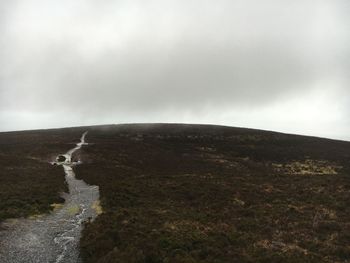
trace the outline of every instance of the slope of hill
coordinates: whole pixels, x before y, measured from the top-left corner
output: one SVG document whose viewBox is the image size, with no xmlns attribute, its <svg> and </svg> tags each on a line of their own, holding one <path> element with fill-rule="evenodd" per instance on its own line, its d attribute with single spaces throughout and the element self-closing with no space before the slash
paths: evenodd
<svg viewBox="0 0 350 263">
<path fill-rule="evenodd" d="M 58 130 L 43 130 L 0 133 L 0 222 L 5 219 L 16 217 L 25 217 L 42 213 L 49 212 L 52 208 L 51 204 L 65 201 L 60 197 L 60 193 L 67 190 L 64 180 L 64 175 L 61 167 L 52 167 L 49 163 L 60 153 L 66 152 L 80 135 L 79 129 L 60 129 Z"/>
<path fill-rule="evenodd" d="M 94 144 L 84 149 L 82 157 L 85 163 L 77 168 L 77 175 L 89 183 L 100 186 L 101 201 L 104 212 L 95 222 L 86 225 L 81 242 L 82 254 L 86 262 L 346 262 L 350 257 L 350 210 L 348 204 L 350 193 L 350 143 L 346 142 L 261 131 L 217 126 L 156 124 L 152 125 L 121 125 L 91 129 L 87 139 Z"/>
<path fill-rule="evenodd" d="M 61 168 L 47 165 L 57 154 L 66 152 L 76 141 L 84 130 L 88 130 L 87 142 L 91 143 L 76 155 L 84 164 L 75 168 L 77 176 L 90 184 L 99 186 L 103 212 L 94 222 L 86 222 L 80 246 L 84 262 L 278 262 L 347 262 L 350 257 L 350 210 L 348 203 L 350 196 L 350 143 L 346 142 L 247 129 L 204 125 L 158 124 L 135 124 L 86 127 L 40 131 L 0 133 L 0 220 L 11 217 L 26 216 L 49 211 L 52 203 L 61 201 L 59 192 L 66 190 Z"/>
</svg>

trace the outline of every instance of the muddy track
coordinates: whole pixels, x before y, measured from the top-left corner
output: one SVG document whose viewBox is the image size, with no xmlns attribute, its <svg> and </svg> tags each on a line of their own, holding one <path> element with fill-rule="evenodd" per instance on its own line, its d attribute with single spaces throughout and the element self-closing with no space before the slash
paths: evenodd
<svg viewBox="0 0 350 263">
<path fill-rule="evenodd" d="M 87 184 L 82 180 L 76 180 L 73 168 L 77 163 L 72 162 L 72 155 L 84 145 L 86 145 L 85 140 L 86 133 L 84 133 L 76 147 L 68 151 L 66 154 L 60 155 L 65 157 L 64 161 L 54 163 L 60 165 L 64 168 L 65 176 L 69 189 L 69 193 L 64 194 L 65 202 L 62 207 L 57 209 L 48 215 L 41 216 L 35 219 L 23 219 L 9 220 L 3 223 L 4 231 L 0 232 L 0 263 L 37 263 L 41 262 L 66 263 L 80 262 L 79 253 L 79 243 L 83 221 L 96 219 L 97 213 L 94 208 L 99 200 L 99 191 L 98 186 L 91 186 Z"/>
</svg>

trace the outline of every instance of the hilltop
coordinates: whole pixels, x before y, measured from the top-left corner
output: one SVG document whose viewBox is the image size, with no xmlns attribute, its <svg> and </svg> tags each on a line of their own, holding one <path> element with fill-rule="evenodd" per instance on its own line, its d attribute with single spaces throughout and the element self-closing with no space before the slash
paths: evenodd
<svg viewBox="0 0 350 263">
<path fill-rule="evenodd" d="M 82 148 L 74 158 L 84 163 L 75 168 L 76 176 L 89 184 L 99 186 L 101 199 L 102 214 L 93 222 L 86 222 L 80 245 L 84 262 L 302 262 L 346 262 L 350 257 L 350 227 L 348 220 L 350 213 L 348 202 L 350 195 L 350 142 L 286 134 L 259 130 L 207 125 L 163 124 L 125 124 L 23 132 L 0 133 L 0 159 L 4 168 L 0 172 L 1 188 L 0 219 L 18 216 L 27 216 L 37 213 L 48 212 L 52 203 L 62 202 L 59 192 L 66 191 L 63 174 L 58 167 L 49 166 L 48 162 L 58 154 L 63 153 L 77 140 L 83 131 L 88 130 L 87 141 L 89 145 Z"/>
</svg>

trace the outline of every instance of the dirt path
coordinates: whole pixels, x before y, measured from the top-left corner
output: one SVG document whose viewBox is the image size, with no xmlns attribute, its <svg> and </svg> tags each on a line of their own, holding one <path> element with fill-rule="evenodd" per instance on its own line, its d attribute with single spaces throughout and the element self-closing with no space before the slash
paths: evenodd
<svg viewBox="0 0 350 263">
<path fill-rule="evenodd" d="M 89 186 L 84 181 L 76 179 L 72 168 L 77 163 L 72 163 L 71 158 L 74 152 L 80 149 L 85 144 L 85 137 L 87 133 L 84 133 L 76 147 L 68 151 L 64 156 L 66 160 L 57 164 L 63 166 L 67 183 L 69 187 L 69 194 L 64 194 L 65 201 L 64 205 L 50 214 L 34 219 L 19 219 L 8 221 L 4 223 L 5 230 L 0 233 L 0 263 L 30 263 L 35 262 L 72 263 L 80 262 L 78 246 L 83 222 L 87 220 L 96 218 L 97 214 L 93 207 L 96 206 L 99 199 L 99 191 L 98 186 Z"/>
</svg>

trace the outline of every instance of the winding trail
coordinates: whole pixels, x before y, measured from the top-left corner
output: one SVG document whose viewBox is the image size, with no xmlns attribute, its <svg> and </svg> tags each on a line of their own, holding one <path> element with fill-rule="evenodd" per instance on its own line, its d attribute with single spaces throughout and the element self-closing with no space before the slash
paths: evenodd
<svg viewBox="0 0 350 263">
<path fill-rule="evenodd" d="M 62 155 L 67 159 L 62 162 L 55 163 L 64 167 L 65 178 L 69 188 L 69 193 L 64 193 L 65 202 L 63 206 L 49 214 L 35 219 L 18 219 L 6 222 L 4 225 L 6 230 L 0 232 L 0 262 L 3 263 L 61 263 L 75 263 L 80 262 L 79 253 L 79 243 L 83 222 L 97 217 L 97 212 L 94 208 L 99 200 L 99 190 L 98 186 L 91 186 L 87 184 L 82 180 L 76 180 L 73 168 L 77 163 L 72 162 L 72 155 L 84 145 L 87 132 L 85 131 L 76 147 Z"/>
</svg>

